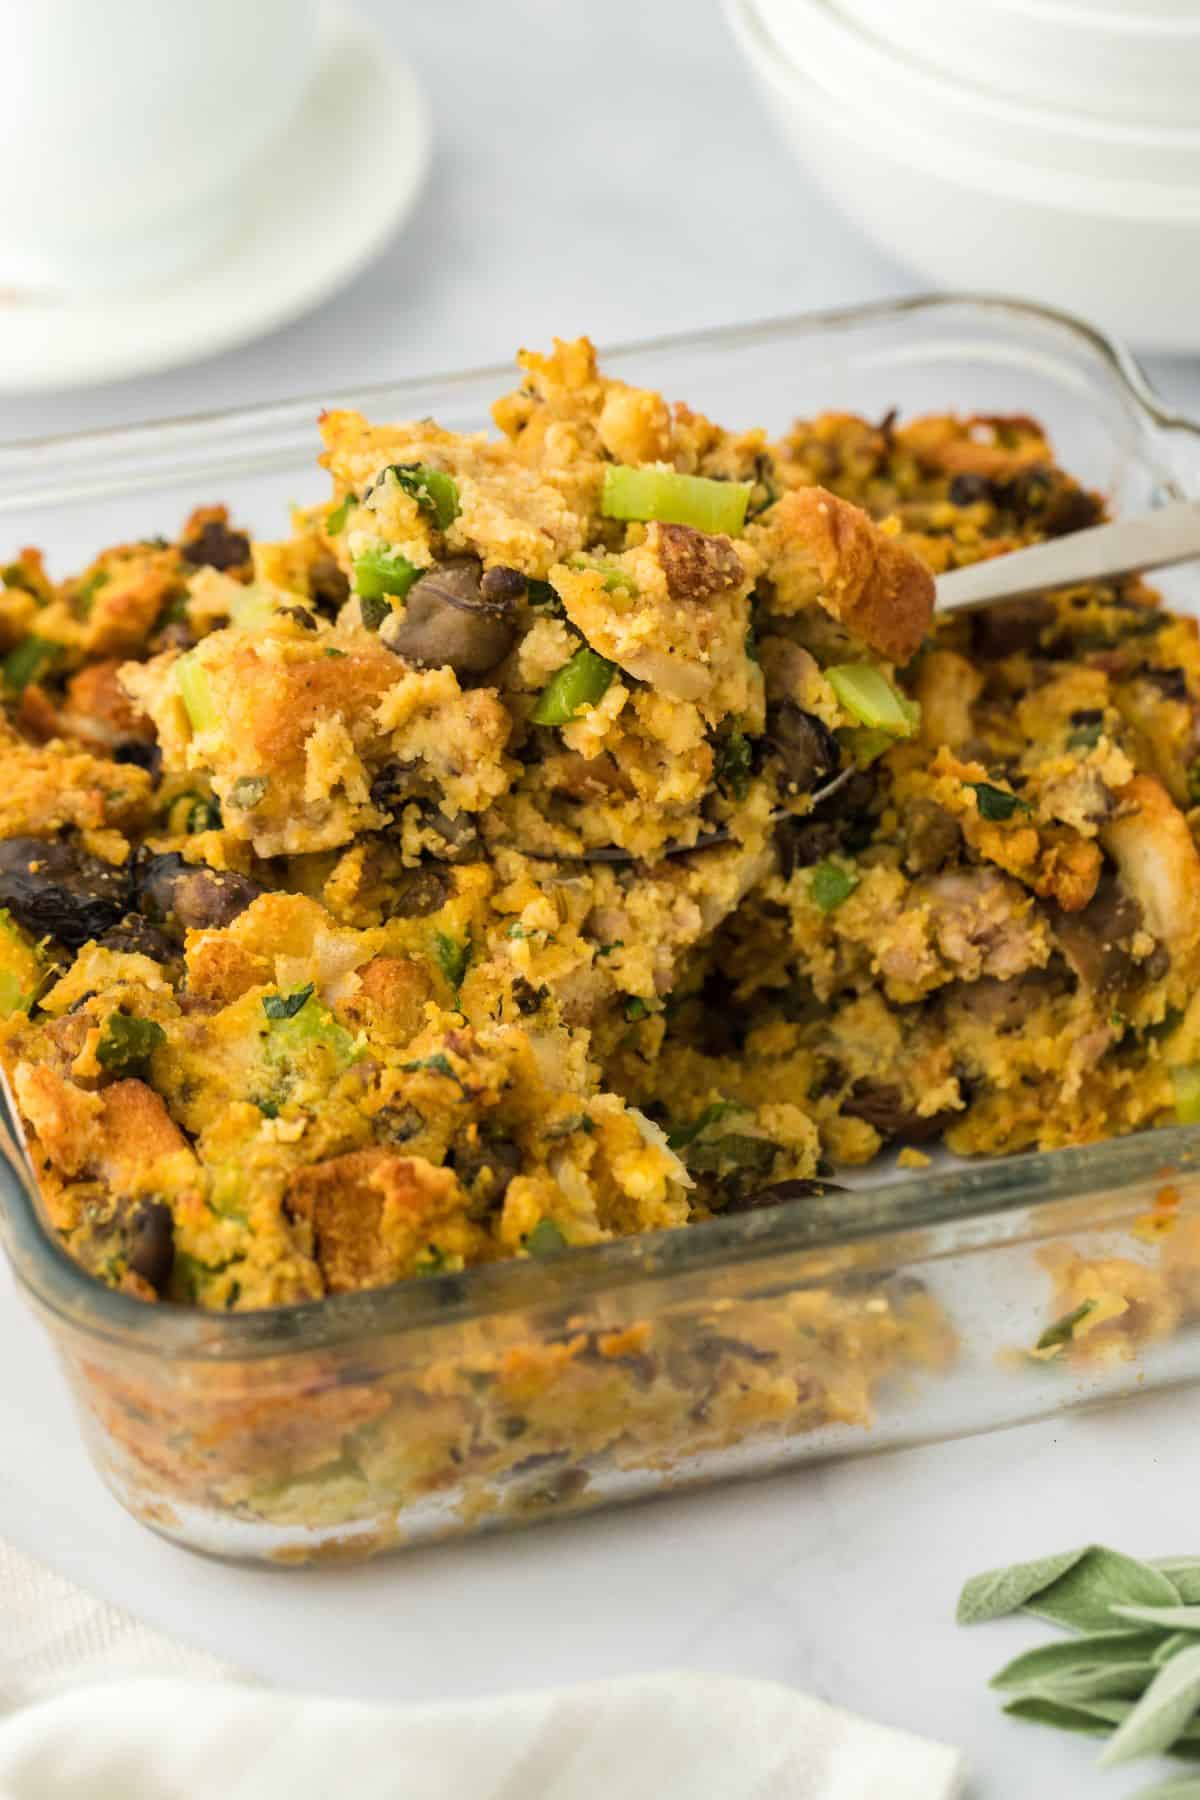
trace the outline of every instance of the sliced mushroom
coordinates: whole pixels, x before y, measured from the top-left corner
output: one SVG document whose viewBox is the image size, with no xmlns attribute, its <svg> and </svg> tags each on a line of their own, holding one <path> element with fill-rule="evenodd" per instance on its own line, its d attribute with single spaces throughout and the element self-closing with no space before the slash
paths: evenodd
<svg viewBox="0 0 1200 1800">
<path fill-rule="evenodd" d="M 177 957 L 177 948 L 169 937 L 136 912 L 131 912 L 104 933 L 98 940 L 103 947 L 127 954 L 140 954 L 160 963 L 173 962 Z"/>
<path fill-rule="evenodd" d="M 766 734 L 770 745 L 780 759 L 788 787 L 796 792 L 809 793 L 821 778 L 833 773 L 839 765 L 838 747 L 831 731 L 819 718 L 803 709 L 792 700 L 786 699 L 768 709 Z"/>
<path fill-rule="evenodd" d="M 481 566 L 476 558 L 462 557 L 436 565 L 413 583 L 402 610 L 393 612 L 380 628 L 380 638 L 387 648 L 418 668 L 450 666 L 459 677 L 483 675 L 497 666 L 511 650 L 517 630 L 509 614 L 514 603 L 511 598 L 484 594 L 481 585 Z"/>
<path fill-rule="evenodd" d="M 170 1207 L 163 1202 L 151 1200 L 140 1203 L 131 1217 L 128 1262 L 129 1270 L 142 1277 L 159 1295 L 165 1290 L 172 1271 L 174 1260 L 173 1216 Z"/>
<path fill-rule="evenodd" d="M 842 1106 L 843 1113 L 856 1117 L 873 1126 L 884 1140 L 899 1139 L 914 1143 L 929 1141 L 940 1137 L 957 1116 L 955 1109 L 944 1109 L 934 1114 L 920 1115 L 898 1085 L 866 1078 L 855 1082 Z"/>
<path fill-rule="evenodd" d="M 46 841 L 29 836 L 0 841 L 0 902 L 20 925 L 37 937 L 48 935 L 75 950 L 117 924 L 130 906 L 130 878 L 128 869 L 115 867 L 69 843 Z"/>
<path fill-rule="evenodd" d="M 843 1184 L 812 1178 L 794 1178 L 769 1185 L 730 1199 L 722 1209 L 723 1215 L 737 1214 L 759 1210 L 766 1210 L 800 1198 L 818 1198 L 847 1191 Z"/>
</svg>

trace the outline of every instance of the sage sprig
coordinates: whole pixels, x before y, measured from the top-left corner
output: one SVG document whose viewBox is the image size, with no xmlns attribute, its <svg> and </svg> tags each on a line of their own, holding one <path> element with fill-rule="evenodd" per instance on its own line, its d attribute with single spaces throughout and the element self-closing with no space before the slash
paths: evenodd
<svg viewBox="0 0 1200 1800">
<path fill-rule="evenodd" d="M 1175 1557 L 1147 1563 L 1097 1544 L 980 1574 L 965 1583 L 958 1604 L 958 1622 L 972 1624 L 1024 1611 L 1048 1619 L 1073 1633 L 1017 1655 L 992 1678 L 991 1686 L 1003 1694 L 1008 1715 L 1068 1731 L 1107 1738 L 1098 1762 L 1105 1767 L 1159 1752 L 1200 1762 L 1200 1558 Z M 1200 1776 L 1189 1775 L 1145 1790 L 1138 1800 L 1200 1800 Z"/>
</svg>

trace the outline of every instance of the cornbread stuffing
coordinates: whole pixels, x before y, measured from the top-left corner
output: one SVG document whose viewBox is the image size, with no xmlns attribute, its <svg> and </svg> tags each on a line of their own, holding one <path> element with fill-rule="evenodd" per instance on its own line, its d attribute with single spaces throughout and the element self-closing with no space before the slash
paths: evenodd
<svg viewBox="0 0 1200 1800">
<path fill-rule="evenodd" d="M 3 569 L 0 985 L 4 1065 L 52 1226 L 85 1269 L 126 1294 L 227 1310 L 278 1306 L 803 1200 L 892 1144 L 917 1168 L 936 1141 L 967 1157 L 1076 1144 L 1200 1114 L 1200 641 L 1139 579 L 1121 579 L 935 621 L 933 574 L 1097 522 L 1103 503 L 1060 470 L 1037 422 L 1024 417 L 814 418 L 775 443 L 602 376 L 585 339 L 521 357 L 521 385 L 494 407 L 498 436 L 324 415 L 328 501 L 294 515 L 289 538 L 256 542 L 217 505 L 194 512 L 177 539 L 117 545 L 59 581 L 31 548 Z M 944 1353 L 931 1318 L 921 1356 Z"/>
</svg>

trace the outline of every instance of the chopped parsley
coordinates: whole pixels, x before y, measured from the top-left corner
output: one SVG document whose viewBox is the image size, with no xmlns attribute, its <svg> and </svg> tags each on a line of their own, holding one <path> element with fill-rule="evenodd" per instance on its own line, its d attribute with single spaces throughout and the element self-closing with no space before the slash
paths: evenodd
<svg viewBox="0 0 1200 1800">
<path fill-rule="evenodd" d="M 964 784 L 975 793 L 978 812 L 981 817 L 990 822 L 1002 822 L 1010 820 L 1019 810 L 1028 813 L 1033 810 L 1028 802 L 1008 790 L 987 782 L 969 783 Z"/>
<path fill-rule="evenodd" d="M 264 996 L 262 1000 L 263 1011 L 267 1018 L 274 1021 L 292 1019 L 302 1010 L 314 993 L 314 984 L 311 982 L 287 994 L 277 994 Z"/>
</svg>

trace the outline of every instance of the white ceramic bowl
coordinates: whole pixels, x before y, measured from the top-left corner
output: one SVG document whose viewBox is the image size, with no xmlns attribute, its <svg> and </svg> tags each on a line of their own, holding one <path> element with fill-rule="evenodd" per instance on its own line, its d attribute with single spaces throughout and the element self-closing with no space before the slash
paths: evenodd
<svg viewBox="0 0 1200 1800">
<path fill-rule="evenodd" d="M 1193 351 L 1200 347 L 1200 198 L 1195 191 L 1053 173 L 968 153 L 933 134 L 944 122 L 934 115 L 926 132 L 882 126 L 875 95 L 868 89 L 855 104 L 785 62 L 750 0 L 724 0 L 736 40 L 796 158 L 875 242 L 941 288 L 1015 293 L 1098 320 L 1144 348 Z"/>
<path fill-rule="evenodd" d="M 1035 164 L 1045 169 L 1136 180 L 1200 184 L 1200 129 L 1177 126 L 1147 127 L 1064 112 L 998 96 L 927 67 L 862 31 L 828 0 L 759 0 L 759 17 L 784 60 L 858 109 L 870 109 L 878 133 L 882 117 L 920 132 L 935 129 L 950 147 Z M 946 12 L 952 31 L 968 8 L 964 1 Z"/>
<path fill-rule="evenodd" d="M 1173 12 L 1121 10 L 1092 1 L 1092 7 L 1053 4 L 1051 0 L 962 0 L 950 10 L 944 0 L 837 0 L 839 11 L 878 40 L 963 83 L 1020 100 L 1147 125 L 1200 126 L 1200 11 L 1195 0 L 1178 0 Z M 785 43 L 780 6 L 775 30 Z"/>
</svg>

